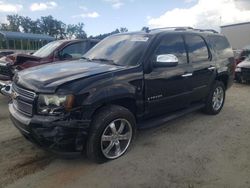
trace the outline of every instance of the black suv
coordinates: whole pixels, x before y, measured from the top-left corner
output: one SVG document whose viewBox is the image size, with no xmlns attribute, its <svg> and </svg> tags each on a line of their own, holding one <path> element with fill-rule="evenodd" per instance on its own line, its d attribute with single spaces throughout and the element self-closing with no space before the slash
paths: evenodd
<svg viewBox="0 0 250 188">
<path fill-rule="evenodd" d="M 225 99 L 225 91 L 233 84 L 234 70 L 234 57 L 233 52 L 226 38 L 216 32 L 186 28 L 147 30 L 143 32 L 125 33 L 111 36 L 103 40 L 83 56 L 82 60 L 47 65 L 36 67 L 19 72 L 14 78 L 11 95 L 13 100 L 9 105 L 10 117 L 14 124 L 27 139 L 51 151 L 61 153 L 86 151 L 89 158 L 99 162 L 117 158 L 123 155 L 131 144 L 137 129 L 153 127 L 164 123 L 172 119 L 195 110 L 201 109 L 208 114 L 217 115 L 222 109 Z"/>
</svg>

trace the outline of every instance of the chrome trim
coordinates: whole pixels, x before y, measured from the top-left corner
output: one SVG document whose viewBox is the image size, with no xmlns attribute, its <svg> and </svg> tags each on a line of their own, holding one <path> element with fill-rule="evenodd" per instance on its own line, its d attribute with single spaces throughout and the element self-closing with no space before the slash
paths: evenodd
<svg viewBox="0 0 250 188">
<path fill-rule="evenodd" d="M 182 77 L 189 77 L 193 76 L 193 73 L 189 73 L 182 75 Z"/>
</svg>

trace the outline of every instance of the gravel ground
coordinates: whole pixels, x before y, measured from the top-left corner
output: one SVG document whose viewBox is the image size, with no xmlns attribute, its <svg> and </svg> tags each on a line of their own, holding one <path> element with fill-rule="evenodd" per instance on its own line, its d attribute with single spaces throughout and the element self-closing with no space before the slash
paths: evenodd
<svg viewBox="0 0 250 188">
<path fill-rule="evenodd" d="M 185 116 L 170 122 L 165 125 L 160 127 L 139 132 L 133 146 L 128 153 L 121 158 L 101 165 L 93 164 L 84 157 L 68 160 L 59 159 L 37 148 L 21 137 L 17 130 L 13 127 L 8 118 L 6 98 L 0 97 L 0 125 L 3 129 L 0 133 L 0 187 L 44 187 L 48 188 L 59 187 L 128 187 L 169 187 L 192 188 L 197 187 L 212 188 L 216 187 L 237 188 L 250 188 L 250 182 L 250 85 L 235 85 L 227 92 L 227 99 L 223 111 L 217 116 L 210 116 L 197 112 Z"/>
</svg>

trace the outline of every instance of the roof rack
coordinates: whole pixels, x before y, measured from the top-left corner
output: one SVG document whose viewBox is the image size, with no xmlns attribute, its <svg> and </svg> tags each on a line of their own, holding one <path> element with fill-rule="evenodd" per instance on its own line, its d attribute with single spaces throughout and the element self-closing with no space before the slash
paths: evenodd
<svg viewBox="0 0 250 188">
<path fill-rule="evenodd" d="M 162 27 L 164 28 L 161 28 L 149 29 L 145 31 L 148 32 L 158 30 L 169 30 L 171 29 L 175 31 L 187 31 L 189 30 L 201 32 L 207 32 L 218 33 L 218 32 L 212 29 L 196 29 L 192 27 Z"/>
<path fill-rule="evenodd" d="M 149 29 L 149 31 L 162 30 L 166 30 L 170 29 L 177 30 L 192 30 L 195 28 L 189 27 L 161 27 L 163 28 L 159 28 Z"/>
<path fill-rule="evenodd" d="M 194 31 L 205 32 L 219 33 L 215 30 L 211 29 L 210 29 L 194 29 Z"/>
</svg>

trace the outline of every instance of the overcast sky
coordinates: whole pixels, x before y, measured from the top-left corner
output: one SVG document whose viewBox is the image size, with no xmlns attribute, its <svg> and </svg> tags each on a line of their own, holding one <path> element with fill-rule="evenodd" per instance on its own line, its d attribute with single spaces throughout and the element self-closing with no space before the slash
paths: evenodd
<svg viewBox="0 0 250 188">
<path fill-rule="evenodd" d="M 85 29 L 88 35 L 96 35 L 102 33 L 109 32 L 119 27 L 127 27 L 130 31 L 139 30 L 144 26 L 148 26 L 152 28 L 170 26 L 189 26 L 199 28 L 211 28 L 219 30 L 219 26 L 229 24 L 243 22 L 250 22 L 250 0 L 51 0 L 0 0 L 0 21 L 4 22 L 7 14 L 17 14 L 30 17 L 34 19 L 38 18 L 41 16 L 51 15 L 60 20 L 68 24 L 70 23 L 85 22 Z"/>
</svg>

